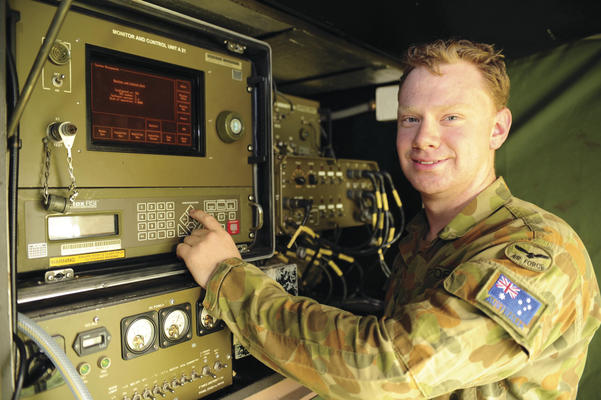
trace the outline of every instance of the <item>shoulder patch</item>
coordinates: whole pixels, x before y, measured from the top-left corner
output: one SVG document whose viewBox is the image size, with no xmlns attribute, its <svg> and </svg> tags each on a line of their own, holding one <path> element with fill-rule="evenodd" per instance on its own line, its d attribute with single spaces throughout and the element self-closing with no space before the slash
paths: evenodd
<svg viewBox="0 0 601 400">
<path fill-rule="evenodd" d="M 537 272 L 541 272 L 547 269 L 552 264 L 552 258 L 548 251 L 536 244 L 529 241 L 518 241 L 512 243 L 505 248 L 505 255 L 514 263 L 526 269 Z"/>
<path fill-rule="evenodd" d="M 514 278 L 509 276 L 506 272 L 496 271 L 487 282 L 477 295 L 477 301 L 489 308 L 494 313 L 521 335 L 526 337 L 537 321 L 546 308 L 546 302 L 535 295 L 522 283 L 518 284 Z"/>
</svg>

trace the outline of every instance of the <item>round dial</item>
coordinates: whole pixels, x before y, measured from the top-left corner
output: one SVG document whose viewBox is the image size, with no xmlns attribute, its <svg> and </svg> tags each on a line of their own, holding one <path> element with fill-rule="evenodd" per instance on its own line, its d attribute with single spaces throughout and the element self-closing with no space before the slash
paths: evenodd
<svg viewBox="0 0 601 400">
<path fill-rule="evenodd" d="M 187 334 L 189 325 L 189 319 L 188 315 L 183 310 L 175 309 L 167 314 L 163 322 L 163 327 L 162 327 L 165 337 L 170 340 L 177 340 L 181 338 Z"/>
<path fill-rule="evenodd" d="M 136 352 L 140 352 L 144 351 L 150 347 L 154 341 L 155 335 L 155 325 L 151 320 L 145 317 L 141 317 L 132 322 L 127 329 L 125 334 L 127 347 L 132 351 Z"/>
</svg>

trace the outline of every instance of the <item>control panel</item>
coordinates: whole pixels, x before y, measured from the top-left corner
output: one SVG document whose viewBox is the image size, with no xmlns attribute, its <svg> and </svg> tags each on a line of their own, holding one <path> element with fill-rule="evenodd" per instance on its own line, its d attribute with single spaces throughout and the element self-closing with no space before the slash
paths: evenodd
<svg viewBox="0 0 601 400">
<path fill-rule="evenodd" d="M 23 273 L 67 266 L 92 266 L 109 261 L 128 262 L 137 257 L 173 253 L 178 242 L 198 226 L 189 216 L 190 209 L 202 209 L 213 215 L 232 236 L 244 258 L 251 260 L 270 257 L 274 249 L 273 217 L 270 62 L 268 48 L 264 43 L 240 36 L 235 38 L 253 52 L 233 51 L 226 45 L 234 34 L 207 27 L 197 20 L 199 32 L 176 28 L 175 18 L 159 30 L 141 17 L 133 26 L 130 14 L 104 16 L 96 10 L 92 13 L 80 4 L 69 11 L 42 70 L 39 84 L 34 86 L 20 123 L 21 143 L 17 197 L 19 226 L 17 271 Z M 45 30 L 57 8 L 44 2 L 24 0 L 8 2 L 19 17 L 14 30 L 16 72 L 23 83 L 44 39 Z"/>
<path fill-rule="evenodd" d="M 318 157 L 284 156 L 276 159 L 276 220 L 279 225 L 279 234 L 291 230 L 286 228 L 287 225 L 305 225 L 315 230 L 322 230 L 362 225 L 370 222 L 369 215 L 363 217 L 359 203 L 361 191 L 372 192 L 374 188 L 370 179 L 362 175 L 360 171 L 378 171 L 378 164 L 373 161 L 367 161 Z"/>
<path fill-rule="evenodd" d="M 181 290 L 141 297 L 129 301 L 122 299 L 98 306 L 82 307 L 76 311 L 50 312 L 38 311 L 31 313 L 31 317 L 62 346 L 66 354 L 83 380 L 93 398 L 114 400 L 169 399 L 197 399 L 232 384 L 231 334 L 221 321 L 215 320 L 204 309 L 201 302 L 203 291 L 198 286 Z M 46 365 L 50 371 L 22 390 L 22 397 L 34 400 L 63 399 L 73 397 L 58 371 Z M 31 371 L 44 367 L 47 362 L 41 354 L 33 358 Z M 28 341 L 27 346 L 32 354 L 36 353 L 34 344 Z"/>
<path fill-rule="evenodd" d="M 38 200 L 38 190 L 21 190 L 20 214 L 24 223 L 19 233 L 21 242 L 26 245 L 20 249 L 19 263 L 21 272 L 43 270 L 52 268 L 131 258 L 155 254 L 173 252 L 180 240 L 198 227 L 199 223 L 188 215 L 191 209 L 199 209 L 213 215 L 230 234 L 243 254 L 248 250 L 247 244 L 254 233 L 252 225 L 252 208 L 240 208 L 241 203 L 252 195 L 251 189 L 229 188 L 182 188 L 176 189 L 149 188 L 137 190 L 134 199 L 127 189 L 107 189 L 101 190 L 81 189 L 79 198 L 67 214 L 47 212 Z"/>
<path fill-rule="evenodd" d="M 273 108 L 274 145 L 280 154 L 288 154 L 306 156 L 319 156 L 321 153 L 321 117 L 319 113 L 320 103 L 316 101 L 278 92 L 274 95 L 275 100 Z"/>
</svg>

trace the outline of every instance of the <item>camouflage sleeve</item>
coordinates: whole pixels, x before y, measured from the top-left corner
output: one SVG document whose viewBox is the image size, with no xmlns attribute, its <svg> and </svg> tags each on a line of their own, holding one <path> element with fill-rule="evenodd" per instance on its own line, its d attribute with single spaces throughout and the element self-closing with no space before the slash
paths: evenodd
<svg viewBox="0 0 601 400">
<path fill-rule="evenodd" d="M 398 308 L 392 318 L 360 317 L 344 311 L 319 304 L 311 299 L 291 296 L 257 268 L 240 260 L 230 258 L 220 265 L 208 283 L 204 305 L 215 317 L 223 319 L 245 347 L 256 357 L 275 370 L 300 382 L 328 399 L 414 399 L 437 396 L 458 389 L 497 381 L 520 369 L 527 360 L 527 355 L 502 327 L 484 315 L 475 307 L 443 290 L 433 290 L 427 300 Z"/>
</svg>

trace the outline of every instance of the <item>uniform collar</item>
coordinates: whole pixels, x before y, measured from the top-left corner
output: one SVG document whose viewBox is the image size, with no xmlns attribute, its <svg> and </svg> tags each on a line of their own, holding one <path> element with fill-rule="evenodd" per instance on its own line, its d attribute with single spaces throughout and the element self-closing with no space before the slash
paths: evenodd
<svg viewBox="0 0 601 400">
<path fill-rule="evenodd" d="M 499 177 L 490 185 L 472 200 L 459 214 L 455 216 L 447 226 L 440 231 L 438 238 L 445 240 L 451 240 L 461 237 L 477 224 L 488 217 L 503 205 L 508 202 L 512 195 L 503 178 Z"/>
</svg>

